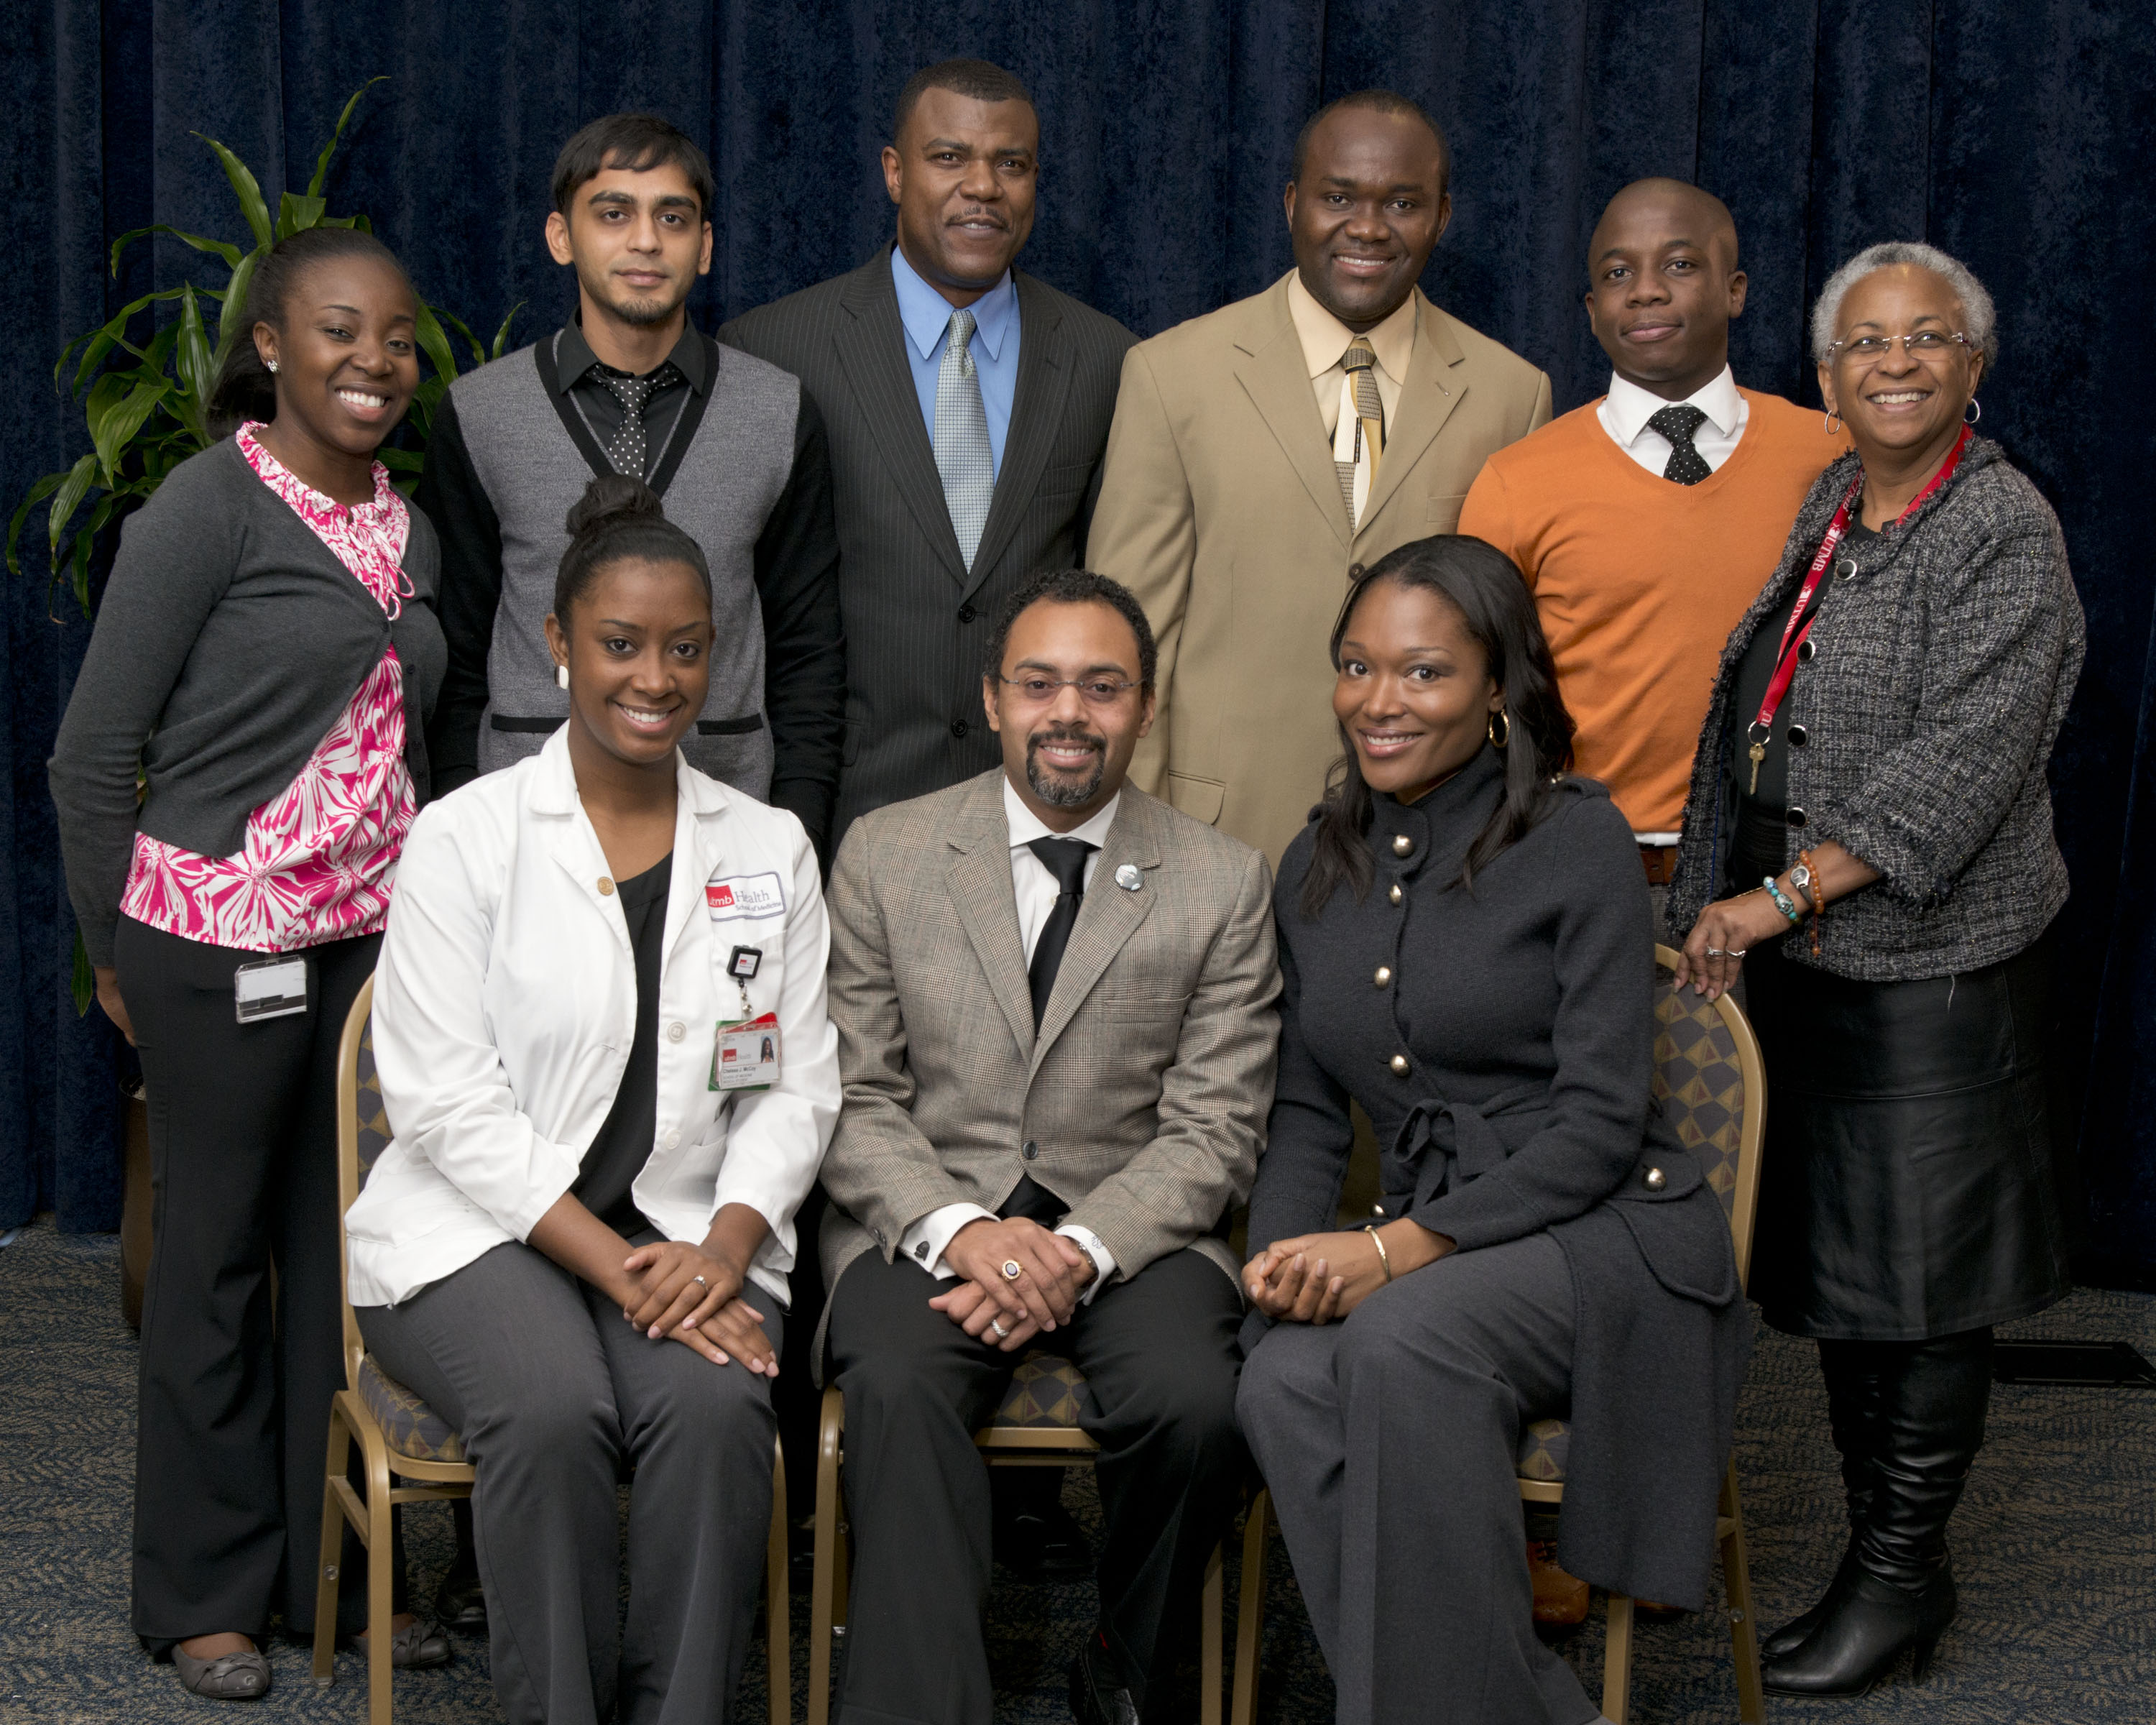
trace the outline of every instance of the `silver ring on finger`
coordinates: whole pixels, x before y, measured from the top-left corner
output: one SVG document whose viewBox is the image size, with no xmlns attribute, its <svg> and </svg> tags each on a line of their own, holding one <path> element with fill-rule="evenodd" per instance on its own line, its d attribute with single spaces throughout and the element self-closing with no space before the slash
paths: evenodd
<svg viewBox="0 0 2156 1725">
<path fill-rule="evenodd" d="M 1001 1274 L 1008 1282 L 1015 1282 L 1024 1274 L 1023 1266 L 1017 1260 L 1012 1259 L 1004 1261 L 1000 1267 Z"/>
<path fill-rule="evenodd" d="M 1718 957 L 1730 956 L 1724 949 L 1710 947 L 1706 949 L 1706 956 Z"/>
<path fill-rule="evenodd" d="M 998 1340 L 1008 1339 L 1010 1331 L 998 1320 L 991 1319 L 990 1327 Z"/>
<path fill-rule="evenodd" d="M 692 1281 L 701 1286 L 705 1286 L 708 1290 L 708 1284 L 703 1276 L 698 1275 L 690 1278 Z"/>
<path fill-rule="evenodd" d="M 1749 949 L 1730 949 L 1723 955 L 1732 958 L 1740 959 L 1745 957 Z"/>
</svg>

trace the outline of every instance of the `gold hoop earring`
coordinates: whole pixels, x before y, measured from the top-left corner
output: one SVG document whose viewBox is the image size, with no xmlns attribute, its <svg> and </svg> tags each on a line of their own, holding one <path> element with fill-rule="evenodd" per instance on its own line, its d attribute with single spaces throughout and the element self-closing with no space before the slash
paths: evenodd
<svg viewBox="0 0 2156 1725">
<path fill-rule="evenodd" d="M 1830 409 L 1824 414 L 1824 423 L 1826 434 L 1830 436 L 1838 435 L 1842 429 L 1842 423 L 1838 413 Z"/>
<path fill-rule="evenodd" d="M 1508 712 L 1501 708 L 1492 712 L 1486 727 L 1486 733 L 1491 744 L 1501 752 L 1508 746 L 1511 729 Z M 1503 720 L 1503 733 L 1501 737 L 1498 730 L 1499 720 Z"/>
</svg>

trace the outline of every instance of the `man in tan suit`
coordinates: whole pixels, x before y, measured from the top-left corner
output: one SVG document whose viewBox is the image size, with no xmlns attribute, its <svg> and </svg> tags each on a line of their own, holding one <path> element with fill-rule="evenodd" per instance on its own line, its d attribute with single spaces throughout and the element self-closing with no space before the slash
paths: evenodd
<svg viewBox="0 0 2156 1725">
<path fill-rule="evenodd" d="M 1463 499 L 1486 457 L 1550 418 L 1551 384 L 1541 371 L 1434 305 L 1414 285 L 1450 218 L 1449 155 L 1441 131 L 1414 103 L 1373 90 L 1340 99 L 1305 126 L 1285 201 L 1296 268 L 1266 291 L 1142 341 L 1127 354 L 1086 557 L 1137 593 L 1155 629 L 1161 662 L 1156 724 L 1132 768 L 1135 783 L 1277 858 L 1322 793 L 1326 770 L 1339 753 L 1326 644 L 1348 582 L 1399 545 L 1455 530 Z"/>
<path fill-rule="evenodd" d="M 991 644 L 983 699 L 1004 765 L 947 790 L 863 814 L 846 834 L 831 880 L 830 1010 L 839 1031 L 844 1106 L 822 1174 L 833 1204 L 822 1231 L 830 1366 L 845 1400 L 847 1495 L 856 1549 L 841 1725 L 990 1725 L 993 1698 L 978 1613 L 990 1572 L 990 1491 L 970 1434 L 994 1411 L 1024 1350 L 1046 1346 L 1074 1359 L 1090 1386 L 1081 1426 L 1097 1440 L 1106 1535 L 1098 1567 L 1101 1618 L 1071 1670 L 1072 1708 L 1081 1725 L 1124 1725 L 1141 1716 L 1168 1609 L 1187 1607 L 1235 1500 L 1244 1458 L 1233 1415 L 1241 1300 L 1224 1223 L 1251 1185 L 1273 1090 L 1279 986 L 1265 859 L 1124 783 L 1154 708 L 1155 647 L 1142 611 L 1127 590 L 1095 574 L 1043 575 L 1014 597 Z"/>
</svg>

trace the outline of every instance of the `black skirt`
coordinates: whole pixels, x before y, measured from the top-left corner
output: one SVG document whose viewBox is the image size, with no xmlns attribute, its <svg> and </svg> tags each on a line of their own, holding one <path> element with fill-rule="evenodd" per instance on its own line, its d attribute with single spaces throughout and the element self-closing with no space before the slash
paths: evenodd
<svg viewBox="0 0 2156 1725">
<path fill-rule="evenodd" d="M 1768 1075 L 1766 1140 L 1749 1291 L 1777 1329 L 1815 1337 L 1912 1342 L 2025 1317 L 2056 1301 L 2069 1287 L 2065 1240 L 2053 1176 L 2044 1070 L 2051 963 L 2049 933 L 2013 957 L 1962 975 L 1899 983 L 1855 981 L 1788 960 L 1777 943 L 1756 948 L 1744 963 L 1748 1009 L 1760 1036 Z"/>
</svg>

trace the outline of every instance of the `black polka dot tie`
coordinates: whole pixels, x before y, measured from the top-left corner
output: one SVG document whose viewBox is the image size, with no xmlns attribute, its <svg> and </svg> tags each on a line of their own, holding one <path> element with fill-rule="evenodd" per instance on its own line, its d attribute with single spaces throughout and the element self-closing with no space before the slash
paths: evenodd
<svg viewBox="0 0 2156 1725">
<path fill-rule="evenodd" d="M 644 478 L 647 448 L 643 408 L 661 379 L 657 372 L 648 377 L 630 377 L 601 372 L 600 379 L 621 403 L 624 412 L 623 422 L 608 446 L 608 459 L 618 473 L 640 479 Z"/>
<path fill-rule="evenodd" d="M 1663 474 L 1666 480 L 1689 486 L 1707 478 L 1712 471 L 1692 442 L 1697 429 L 1708 417 L 1701 408 L 1688 403 L 1677 403 L 1660 409 L 1646 421 L 1647 427 L 1662 435 L 1673 446 Z"/>
</svg>

